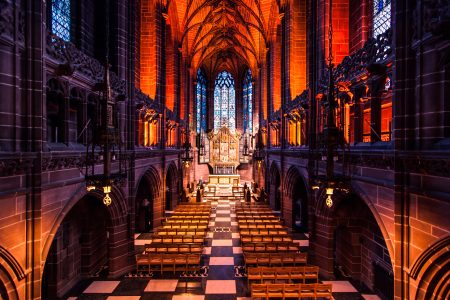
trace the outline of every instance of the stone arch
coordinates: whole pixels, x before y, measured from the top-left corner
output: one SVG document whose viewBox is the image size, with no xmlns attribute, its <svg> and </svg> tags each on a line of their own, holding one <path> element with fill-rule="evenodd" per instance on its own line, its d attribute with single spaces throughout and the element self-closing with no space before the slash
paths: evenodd
<svg viewBox="0 0 450 300">
<path fill-rule="evenodd" d="M 321 190 L 321 192 L 316 194 L 315 215 L 328 220 L 327 223 L 330 222 L 333 217 L 336 208 L 342 200 L 349 196 L 353 195 L 357 197 L 364 202 L 370 211 L 376 222 L 378 227 L 382 234 L 384 242 L 385 241 L 392 263 L 392 258 L 394 258 L 394 249 L 393 242 L 389 233 L 381 217 L 373 203 L 367 193 L 354 182 L 352 182 L 351 185 L 352 194 L 347 196 L 343 195 L 333 195 L 333 206 L 330 208 L 327 207 L 324 200 L 326 196 L 324 190 Z"/>
<path fill-rule="evenodd" d="M 161 188 L 161 181 L 159 175 L 157 171 L 154 167 L 149 167 L 145 173 L 143 174 L 136 187 L 135 192 L 135 230 L 138 232 L 148 231 L 152 229 L 155 223 L 154 213 L 158 208 L 157 206 Z"/>
<path fill-rule="evenodd" d="M 257 188 L 266 188 L 265 185 L 266 169 L 267 169 L 265 161 L 259 162 L 254 161 L 253 168 L 253 178 L 256 184 L 257 184 Z"/>
<path fill-rule="evenodd" d="M 166 181 L 165 192 L 165 209 L 167 210 L 171 210 L 175 208 L 177 204 L 179 196 L 179 174 L 178 169 L 175 163 L 171 162 L 167 168 L 166 173 L 166 178 L 165 183 Z"/>
<path fill-rule="evenodd" d="M 426 299 L 445 299 L 450 293 L 450 235 L 440 239 L 434 243 L 421 254 L 412 265 L 410 276 L 414 279 L 418 281 L 418 285 L 415 299 L 419 300 Z"/>
<path fill-rule="evenodd" d="M 101 201 L 96 193 L 87 193 L 75 204 L 62 221 L 56 232 L 45 261 L 45 265 L 42 272 L 42 296 L 44 299 L 49 298 L 59 298 L 63 296 L 78 282 L 87 276 L 95 276 L 101 274 L 107 275 L 112 266 L 113 257 L 115 257 L 114 248 L 118 246 L 115 240 L 118 235 L 114 232 L 119 228 L 112 224 L 112 215 Z"/>
<path fill-rule="evenodd" d="M 269 188 L 268 192 L 269 198 L 269 202 L 271 206 L 274 210 L 280 210 L 282 209 L 281 204 L 281 174 L 279 168 L 276 163 L 277 162 L 272 162 L 269 173 Z"/>
<path fill-rule="evenodd" d="M 76 191 L 69 200 L 68 200 L 56 219 L 55 219 L 45 242 L 44 245 L 41 257 L 43 262 L 45 262 L 47 256 L 52 242 L 54 237 L 62 222 L 67 215 L 77 203 L 79 201 L 86 196 L 91 195 L 98 199 L 101 202 L 103 197 L 102 191 L 96 190 L 87 193 L 83 183 Z M 126 209 L 125 197 L 122 191 L 118 187 L 113 186 L 112 191 L 110 195 L 112 199 L 111 205 L 107 209 L 111 215 L 112 226 L 118 226 L 126 222 L 127 208 Z"/>
<path fill-rule="evenodd" d="M 18 282 L 25 278 L 25 273 L 21 265 L 9 251 L 3 247 L 0 246 L 0 296 L 5 299 L 12 300 L 19 300 L 19 295 L 17 289 Z"/>
<path fill-rule="evenodd" d="M 327 210 L 323 209 L 315 222 L 321 223 L 320 238 L 316 238 L 314 242 L 319 244 L 327 250 L 316 258 L 318 263 L 330 277 L 335 277 L 339 279 L 351 278 L 362 287 L 366 286 L 387 298 L 393 297 L 393 275 L 392 258 L 378 222 L 366 202 L 356 192 L 345 196 L 335 197 L 333 206 Z M 319 201 L 323 202 L 324 197 L 320 197 Z"/>
<path fill-rule="evenodd" d="M 293 166 L 289 168 L 286 174 L 284 185 L 284 194 L 285 192 L 284 202 L 283 206 L 284 206 L 286 212 L 286 207 L 290 207 L 290 215 L 287 211 L 285 221 L 289 224 L 291 221 L 291 226 L 293 230 L 297 230 L 303 232 L 308 232 L 308 213 L 309 209 L 308 198 L 308 193 L 307 184 L 305 180 L 297 166 Z"/>
</svg>

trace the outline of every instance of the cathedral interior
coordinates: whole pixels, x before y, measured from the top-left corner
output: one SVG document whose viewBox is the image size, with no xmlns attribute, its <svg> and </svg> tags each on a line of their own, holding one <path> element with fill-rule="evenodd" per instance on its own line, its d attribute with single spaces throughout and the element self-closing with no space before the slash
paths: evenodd
<svg viewBox="0 0 450 300">
<path fill-rule="evenodd" d="M 262 299 L 450 299 L 450 0 L 0 0 L 0 300 L 44 299 L 191 299 L 195 300 Z"/>
</svg>

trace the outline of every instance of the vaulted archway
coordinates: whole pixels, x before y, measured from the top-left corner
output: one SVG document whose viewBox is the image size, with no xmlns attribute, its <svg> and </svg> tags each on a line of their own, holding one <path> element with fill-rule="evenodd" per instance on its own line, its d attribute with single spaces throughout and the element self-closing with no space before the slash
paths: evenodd
<svg viewBox="0 0 450 300">
<path fill-rule="evenodd" d="M 301 232 L 308 232 L 308 194 L 306 186 L 304 180 L 297 167 L 291 167 L 286 174 L 285 188 L 284 192 L 286 196 L 285 202 L 288 207 L 291 207 L 292 224 L 291 225 L 293 230 Z"/>
<path fill-rule="evenodd" d="M 270 174 L 269 189 L 268 193 L 269 195 L 269 201 L 272 208 L 277 211 L 281 210 L 281 177 L 280 172 L 276 164 L 272 163 L 270 170 Z"/>
<path fill-rule="evenodd" d="M 151 166 L 144 174 L 139 182 L 137 189 L 135 200 L 135 232 L 148 232 L 152 230 L 155 225 L 154 214 L 156 207 L 157 203 L 157 199 L 159 195 L 159 189 L 161 188 L 161 184 L 159 176 L 157 170 Z"/>
<path fill-rule="evenodd" d="M 100 276 L 105 277 L 109 274 L 111 248 L 113 241 L 111 237 L 113 230 L 113 221 L 108 210 L 101 200 L 93 194 L 88 194 L 78 201 L 71 209 L 61 223 L 55 235 L 46 258 L 45 263 L 42 280 L 42 297 L 45 299 L 57 299 L 64 296 L 73 286 L 83 279 L 95 276 Z"/>
<path fill-rule="evenodd" d="M 178 170 L 175 164 L 171 163 L 168 168 L 166 174 L 165 200 L 165 209 L 168 210 L 173 210 L 176 206 L 178 202 L 179 198 L 179 177 Z"/>
</svg>

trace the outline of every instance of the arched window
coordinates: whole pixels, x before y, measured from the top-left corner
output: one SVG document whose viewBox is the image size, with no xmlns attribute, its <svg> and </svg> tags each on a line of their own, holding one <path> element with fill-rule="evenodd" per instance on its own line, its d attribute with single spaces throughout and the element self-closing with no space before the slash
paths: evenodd
<svg viewBox="0 0 450 300">
<path fill-rule="evenodd" d="M 197 73 L 197 78 L 196 101 L 196 110 L 197 128 L 197 133 L 200 133 L 201 131 L 205 132 L 206 130 L 206 113 L 207 115 L 206 108 L 206 78 L 202 70 L 200 68 Z"/>
<path fill-rule="evenodd" d="M 226 71 L 222 71 L 217 77 L 215 82 L 214 99 L 214 129 L 217 130 L 224 126 L 229 128 L 231 132 L 234 132 L 236 128 L 235 103 L 235 90 L 234 81 L 232 75 Z"/>
<path fill-rule="evenodd" d="M 391 0 L 373 0 L 373 37 L 377 37 L 378 35 L 383 33 L 391 27 Z"/>
<path fill-rule="evenodd" d="M 71 23 L 71 0 L 51 0 L 51 29 L 52 33 L 66 41 L 70 41 L 71 37 L 70 31 Z"/>
<path fill-rule="evenodd" d="M 253 117 L 252 119 L 253 107 L 252 103 L 253 97 L 252 74 L 250 69 L 249 69 L 246 74 L 243 84 L 243 117 L 244 133 L 247 133 L 252 134 L 253 132 Z"/>
</svg>

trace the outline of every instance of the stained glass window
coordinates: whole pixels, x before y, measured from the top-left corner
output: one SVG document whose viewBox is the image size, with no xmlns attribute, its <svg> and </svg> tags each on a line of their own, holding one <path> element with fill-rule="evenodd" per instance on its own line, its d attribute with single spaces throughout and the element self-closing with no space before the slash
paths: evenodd
<svg viewBox="0 0 450 300">
<path fill-rule="evenodd" d="M 377 37 L 378 35 L 383 33 L 391 27 L 391 0 L 373 0 L 373 37 Z"/>
<path fill-rule="evenodd" d="M 246 74 L 243 84 L 243 117 L 244 133 L 247 133 L 252 134 L 253 132 L 253 120 L 252 116 L 253 110 L 252 111 L 253 106 L 252 103 L 253 97 L 252 88 L 252 75 L 250 69 L 249 69 Z"/>
<path fill-rule="evenodd" d="M 71 37 L 70 33 L 71 15 L 71 0 L 51 0 L 51 25 L 52 33 L 66 41 L 70 41 L 70 37 Z"/>
<path fill-rule="evenodd" d="M 223 126 L 228 127 L 230 131 L 234 132 L 236 128 L 236 121 L 235 98 L 235 92 L 234 81 L 232 75 L 226 71 L 222 71 L 217 77 L 215 82 L 214 97 L 214 129 L 217 130 Z"/>
<path fill-rule="evenodd" d="M 200 133 L 201 131 L 205 132 L 206 130 L 206 78 L 202 70 L 200 68 L 197 73 L 197 80 L 196 99 L 196 103 L 197 129 L 197 133 Z"/>
</svg>

